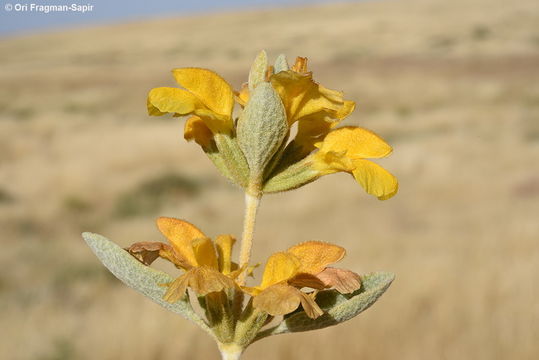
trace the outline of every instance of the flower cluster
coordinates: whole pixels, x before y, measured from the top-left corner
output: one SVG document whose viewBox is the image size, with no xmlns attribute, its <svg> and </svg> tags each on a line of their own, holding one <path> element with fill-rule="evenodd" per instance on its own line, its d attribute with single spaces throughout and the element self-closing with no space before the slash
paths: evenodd
<svg viewBox="0 0 539 360">
<path fill-rule="evenodd" d="M 257 209 L 264 194 L 293 190 L 326 175 L 338 172 L 350 173 L 367 192 L 381 200 L 388 199 L 396 194 L 399 184 L 394 176 L 371 160 L 388 156 L 393 150 L 381 137 L 366 129 L 354 126 L 337 127 L 355 109 L 355 103 L 345 99 L 341 92 L 324 87 L 313 80 L 312 73 L 307 70 L 307 59 L 299 56 L 291 68 L 282 54 L 270 66 L 265 51 L 261 51 L 252 65 L 247 82 L 237 92 L 214 71 L 198 68 L 173 69 L 173 76 L 181 88 L 160 87 L 150 90 L 147 102 L 149 115 L 161 116 L 170 113 L 176 117 L 187 116 L 183 137 L 197 143 L 224 176 L 244 189 L 247 201 L 238 263 L 231 259 L 236 239 L 231 235 L 218 235 L 214 241 L 193 224 L 176 218 L 163 217 L 157 218 L 157 227 L 168 242 L 138 242 L 123 250 L 100 235 L 85 233 L 84 238 L 104 264 L 121 280 L 171 311 L 182 314 L 205 330 L 216 340 L 224 359 L 238 359 L 246 347 L 262 337 L 282 333 L 312 330 L 334 325 L 354 317 L 376 301 L 392 282 L 393 274 L 375 273 L 361 276 L 349 270 L 330 267 L 345 257 L 345 249 L 337 245 L 319 241 L 307 241 L 271 255 L 266 262 L 260 282 L 255 286 L 246 285 L 246 278 L 257 267 L 250 261 Z M 171 263 L 182 272 L 176 277 L 151 269 L 150 265 L 159 258 Z M 199 314 L 192 306 L 193 294 L 203 314 Z"/>
<path fill-rule="evenodd" d="M 175 80 L 182 88 L 159 87 L 151 90 L 148 97 L 148 111 L 150 115 L 163 115 L 170 112 L 176 116 L 189 116 L 185 124 L 184 137 L 198 143 L 223 174 L 255 196 L 298 188 L 324 175 L 339 172 L 349 172 L 366 191 L 382 200 L 390 198 L 397 192 L 398 184 L 394 176 L 369 159 L 387 157 L 393 149 L 380 137 L 367 129 L 349 126 L 340 128 L 335 127 L 355 109 L 355 103 L 344 99 L 342 92 L 326 88 L 314 81 L 312 73 L 307 71 L 307 59 L 298 57 L 294 65 L 289 67 L 284 56 L 279 56 L 273 66 L 269 66 L 265 52 L 261 52 L 252 66 L 248 82 L 237 92 L 222 78 L 211 70 L 196 68 L 184 68 L 172 70 Z M 238 118 L 233 115 L 236 102 L 242 110 Z M 296 135 L 291 140 L 292 128 L 297 123 Z"/>
<path fill-rule="evenodd" d="M 273 254 L 267 261 L 260 285 L 255 287 L 245 287 L 235 281 L 242 271 L 250 271 L 249 269 L 241 268 L 231 260 L 232 249 L 235 239 L 230 235 L 219 235 L 214 242 L 205 236 L 203 232 L 189 222 L 173 218 L 160 217 L 157 221 L 157 227 L 170 243 L 156 242 L 142 242 L 131 245 L 126 250 L 145 265 L 149 265 L 159 257 L 168 261 L 185 272 L 170 283 L 165 284 L 168 288 L 164 298 L 171 303 L 184 298 L 187 288 L 191 288 L 198 296 L 235 289 L 253 297 L 253 306 L 273 316 L 291 313 L 301 304 L 308 316 L 314 319 L 323 313 L 314 300 L 317 292 L 304 293 L 300 289 L 309 288 L 319 290 L 334 288 L 342 293 L 350 293 L 360 288 L 361 283 L 358 275 L 348 270 L 333 268 L 327 266 L 342 259 L 346 251 L 339 246 L 317 241 L 308 241 L 292 247 L 286 251 Z"/>
</svg>

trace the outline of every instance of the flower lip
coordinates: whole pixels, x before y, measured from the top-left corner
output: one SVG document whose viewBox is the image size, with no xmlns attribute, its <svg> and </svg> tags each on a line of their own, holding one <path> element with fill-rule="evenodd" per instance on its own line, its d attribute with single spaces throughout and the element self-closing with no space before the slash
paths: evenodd
<svg viewBox="0 0 539 360">
<path fill-rule="evenodd" d="M 319 172 L 320 176 L 342 171 L 352 174 L 356 180 L 368 193 L 377 197 L 381 200 L 389 199 L 398 192 L 398 183 L 397 178 L 380 166 L 365 158 L 380 158 L 388 156 L 392 152 L 392 148 L 380 137 L 371 131 L 358 127 L 348 126 L 331 131 L 322 141 L 314 144 L 319 150 L 311 155 L 313 167 Z"/>
<path fill-rule="evenodd" d="M 177 267 L 186 271 L 175 280 L 167 285 L 168 289 L 165 295 L 165 300 L 172 302 L 182 299 L 188 286 L 200 295 L 205 295 L 209 293 L 221 291 L 227 288 L 238 288 L 235 280 L 239 273 L 246 269 L 238 269 L 238 265 L 231 261 L 232 249 L 235 239 L 230 235 L 221 235 L 217 237 L 215 243 L 193 224 L 183 220 L 166 217 L 159 217 L 156 222 L 158 229 L 166 237 L 170 244 L 159 242 L 149 242 L 135 243 L 126 249 L 130 254 L 146 265 L 150 265 L 155 260 L 160 257 L 171 262 Z"/>
<path fill-rule="evenodd" d="M 177 83 L 198 98 L 207 108 L 216 113 L 224 116 L 231 117 L 234 104 L 234 94 L 232 88 L 223 78 L 213 71 L 207 69 L 191 67 L 193 68 L 179 68 L 172 71 L 174 77 Z"/>
<path fill-rule="evenodd" d="M 148 99 L 148 110 L 149 114 L 159 116 L 169 112 L 180 116 L 191 115 L 196 115 L 200 117 L 214 133 L 221 132 L 229 132 L 233 130 L 232 114 L 234 106 L 234 93 L 231 86 L 221 77 L 211 70 L 200 68 L 179 68 L 172 71 L 176 82 L 184 89 L 163 87 L 153 89 L 149 92 Z"/>
<path fill-rule="evenodd" d="M 329 268 L 328 265 L 339 261 L 345 256 L 345 249 L 339 246 L 319 241 L 308 241 L 291 247 L 285 252 L 279 252 L 274 254 L 268 259 L 263 275 L 261 284 L 255 288 L 243 287 L 243 290 L 254 297 L 252 305 L 272 315 L 283 315 L 293 311 L 301 304 L 307 315 L 312 318 L 319 317 L 323 313 L 314 300 L 315 293 L 307 294 L 300 289 L 309 288 L 320 290 L 332 287 L 340 291 L 348 292 L 355 291 L 361 286 L 358 275 L 348 270 Z"/>
</svg>

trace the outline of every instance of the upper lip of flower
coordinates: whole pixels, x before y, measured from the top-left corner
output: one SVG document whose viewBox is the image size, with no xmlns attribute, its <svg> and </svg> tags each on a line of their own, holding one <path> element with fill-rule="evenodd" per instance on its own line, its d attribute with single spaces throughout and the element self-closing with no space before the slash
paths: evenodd
<svg viewBox="0 0 539 360">
<path fill-rule="evenodd" d="M 180 68 L 173 70 L 173 75 L 176 81 L 183 89 L 178 88 L 162 87 L 152 89 L 148 95 L 148 111 L 150 115 L 163 115 L 168 112 L 177 114 L 181 116 L 186 115 L 198 115 L 212 132 L 231 132 L 233 127 L 232 114 L 234 106 L 234 93 L 231 86 L 221 77 L 211 70 L 199 68 Z"/>
</svg>

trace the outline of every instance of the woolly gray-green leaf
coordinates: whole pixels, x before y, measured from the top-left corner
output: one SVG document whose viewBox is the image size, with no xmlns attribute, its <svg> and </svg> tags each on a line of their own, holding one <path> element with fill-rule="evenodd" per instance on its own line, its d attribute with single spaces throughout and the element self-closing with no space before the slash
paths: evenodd
<svg viewBox="0 0 539 360">
<path fill-rule="evenodd" d="M 167 287 L 159 285 L 173 281 L 174 279 L 166 273 L 153 269 L 143 264 L 137 260 L 126 251 L 111 241 L 100 235 L 86 232 L 82 234 L 85 241 L 105 267 L 115 275 L 120 280 L 130 287 L 136 290 L 156 303 L 173 312 L 181 315 L 187 319 L 192 321 L 211 334 L 211 331 L 200 316 L 194 312 L 187 298 L 173 303 L 169 303 L 163 299 Z"/>
<path fill-rule="evenodd" d="M 250 92 L 254 91 L 257 85 L 263 82 L 265 78 L 268 65 L 267 54 L 263 49 L 257 56 L 251 67 L 248 79 L 248 86 Z"/>
<path fill-rule="evenodd" d="M 319 329 L 339 324 L 356 316 L 372 305 L 387 289 L 394 279 L 394 274 L 383 272 L 378 272 L 361 276 L 362 286 L 359 290 L 351 294 L 345 295 L 341 294 L 334 290 L 323 291 L 318 294 L 316 300 L 320 307 L 324 310 L 324 314 L 316 319 L 312 319 L 307 316 L 304 311 L 296 311 L 286 316 L 280 324 L 274 327 L 263 331 L 258 334 L 256 340 L 269 336 L 285 333 L 306 331 Z"/>
<path fill-rule="evenodd" d="M 272 193 L 286 191 L 295 189 L 307 184 L 317 179 L 321 176 L 319 171 L 313 167 L 311 159 L 308 157 L 293 163 L 291 160 L 289 165 L 283 169 L 277 168 L 269 177 L 264 184 L 264 188 L 263 189 L 264 193 Z M 281 167 L 283 163 L 289 163 L 286 149 L 282 158 L 282 162 L 276 166 Z"/>
<path fill-rule="evenodd" d="M 217 133 L 214 138 L 218 148 L 218 155 L 220 163 L 214 162 L 221 172 L 239 186 L 244 187 L 248 185 L 249 167 L 245 157 L 237 142 L 236 138 L 232 138 L 230 135 Z"/>
<path fill-rule="evenodd" d="M 288 124 L 284 107 L 279 96 L 270 83 L 262 82 L 255 89 L 251 95 L 250 99 L 238 121 L 237 128 L 237 137 L 238 143 L 246 159 L 249 166 L 251 178 L 261 177 L 267 164 L 278 150 L 286 136 L 288 131 Z"/>
<path fill-rule="evenodd" d="M 289 66 L 285 55 L 284 54 L 280 54 L 276 59 L 274 65 L 274 72 L 277 73 L 282 72 L 280 71 L 285 71 L 289 70 Z"/>
</svg>

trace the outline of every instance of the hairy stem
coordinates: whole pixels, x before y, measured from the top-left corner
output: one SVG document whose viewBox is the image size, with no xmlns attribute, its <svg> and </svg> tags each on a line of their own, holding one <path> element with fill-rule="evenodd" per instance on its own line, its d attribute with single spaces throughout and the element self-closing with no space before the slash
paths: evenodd
<svg viewBox="0 0 539 360">
<path fill-rule="evenodd" d="M 245 195 L 245 211 L 243 227 L 243 231 L 241 243 L 239 265 L 240 267 L 247 266 L 250 260 L 253 237 L 257 211 L 260 203 L 260 196 L 254 196 L 247 193 Z M 238 284 L 244 285 L 247 272 L 243 271 L 238 278 Z"/>
<path fill-rule="evenodd" d="M 244 349 L 240 347 L 235 344 L 226 344 L 218 343 L 218 346 L 221 353 L 222 359 L 223 360 L 239 360 Z"/>
</svg>

